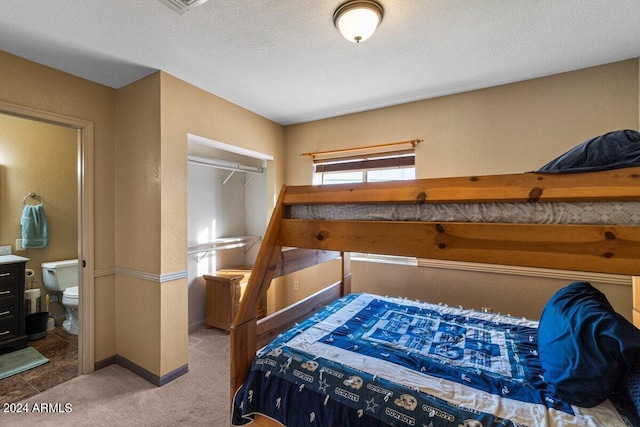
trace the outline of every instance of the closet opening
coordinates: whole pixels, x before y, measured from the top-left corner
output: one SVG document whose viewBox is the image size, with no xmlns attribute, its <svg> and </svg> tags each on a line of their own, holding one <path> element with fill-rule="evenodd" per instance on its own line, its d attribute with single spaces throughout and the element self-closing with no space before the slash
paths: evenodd
<svg viewBox="0 0 640 427">
<path fill-rule="evenodd" d="M 190 333 L 204 324 L 208 327 L 219 324 L 211 321 L 213 307 L 207 308 L 207 282 L 203 276 L 214 276 L 231 272 L 248 274 L 255 261 L 268 221 L 267 173 L 273 160 L 271 156 L 194 135 L 188 135 L 188 245 L 187 249 L 188 269 L 188 320 Z"/>
</svg>

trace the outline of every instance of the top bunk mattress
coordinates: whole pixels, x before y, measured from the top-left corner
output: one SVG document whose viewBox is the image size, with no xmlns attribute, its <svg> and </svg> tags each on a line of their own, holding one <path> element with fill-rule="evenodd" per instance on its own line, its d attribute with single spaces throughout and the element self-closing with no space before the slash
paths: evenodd
<svg viewBox="0 0 640 427">
<path fill-rule="evenodd" d="M 640 223 L 640 201 L 618 201 L 616 202 L 575 202 L 495 203 L 434 203 L 412 204 L 311 204 L 291 206 L 291 218 L 310 220 L 340 220 L 456 222 L 493 223 L 554 224 L 636 225 Z"/>
</svg>

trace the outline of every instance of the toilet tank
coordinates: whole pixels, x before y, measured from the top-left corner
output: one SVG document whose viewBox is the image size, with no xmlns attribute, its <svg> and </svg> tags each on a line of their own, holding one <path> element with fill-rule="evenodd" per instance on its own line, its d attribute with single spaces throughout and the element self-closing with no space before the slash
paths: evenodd
<svg viewBox="0 0 640 427">
<path fill-rule="evenodd" d="M 54 291 L 64 291 L 67 287 L 78 286 L 78 262 L 77 258 L 72 260 L 66 260 L 42 263 L 42 272 L 44 285 L 47 290 Z"/>
</svg>

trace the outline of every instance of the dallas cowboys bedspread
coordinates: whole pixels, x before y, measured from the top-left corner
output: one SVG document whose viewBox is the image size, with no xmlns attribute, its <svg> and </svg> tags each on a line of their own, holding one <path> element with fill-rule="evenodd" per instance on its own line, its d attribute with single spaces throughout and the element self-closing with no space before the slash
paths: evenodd
<svg viewBox="0 0 640 427">
<path fill-rule="evenodd" d="M 537 322 L 529 320 L 367 294 L 352 294 L 333 303 L 317 314 L 283 334 L 260 351 L 244 384 L 234 398 L 232 425 L 250 424 L 252 414 L 260 413 L 288 426 L 470 426 L 631 426 L 640 424 L 634 409 L 624 397 L 613 398 L 594 408 L 580 408 L 566 404 L 547 391 L 537 351 Z"/>
</svg>

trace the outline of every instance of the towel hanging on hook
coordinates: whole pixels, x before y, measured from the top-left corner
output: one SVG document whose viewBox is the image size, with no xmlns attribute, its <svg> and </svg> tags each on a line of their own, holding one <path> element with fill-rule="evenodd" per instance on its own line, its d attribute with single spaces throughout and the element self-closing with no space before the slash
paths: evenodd
<svg viewBox="0 0 640 427">
<path fill-rule="evenodd" d="M 22 227 L 22 231 L 21 235 L 23 248 L 43 248 L 48 246 L 48 226 L 43 204 L 44 202 L 42 198 L 36 199 L 38 196 L 29 194 L 32 198 L 40 201 L 40 204 L 29 204 L 25 198 L 24 203 L 24 207 L 20 221 Z"/>
<path fill-rule="evenodd" d="M 38 195 L 35 193 L 31 192 L 26 196 L 24 197 L 23 202 L 24 205 L 37 206 L 41 206 L 44 204 L 44 200 L 42 196 Z M 27 199 L 32 199 L 39 203 L 33 204 L 27 203 Z"/>
</svg>

